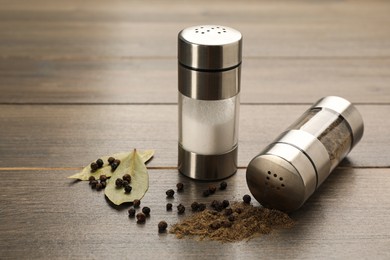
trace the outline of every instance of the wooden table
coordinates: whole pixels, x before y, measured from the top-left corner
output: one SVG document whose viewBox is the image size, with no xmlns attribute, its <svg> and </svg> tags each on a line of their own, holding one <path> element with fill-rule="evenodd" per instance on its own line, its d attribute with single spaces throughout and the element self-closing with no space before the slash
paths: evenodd
<svg viewBox="0 0 390 260">
<path fill-rule="evenodd" d="M 174 258 L 187 259 L 244 259 L 275 258 L 390 259 L 390 3 L 386 1 L 235 1 L 76 1 L 2 1 L 0 5 L 0 206 L 0 259 L 40 258 L 45 259 L 79 258 L 124 259 Z M 295 227 L 259 237 L 248 242 L 226 243 L 177 239 L 171 234 L 157 234 L 157 223 L 164 219 L 171 225 L 181 218 L 174 212 L 165 212 L 165 191 L 180 181 L 185 184 L 186 191 L 174 199 L 174 204 L 225 198 L 236 201 L 249 192 L 245 180 L 245 168 L 250 160 L 316 100 L 326 95 L 339 95 L 355 103 L 365 120 L 365 133 L 360 143 L 302 208 L 290 216 L 296 221 Z M 206 200 L 199 194 L 209 184 L 194 182 L 180 175 L 177 170 L 177 81 L 176 38 L 179 31 L 187 26 L 212 23 L 221 24 L 240 30 L 244 36 L 239 153 L 240 171 L 228 180 L 229 186 L 226 192 Z M 134 149 L 156 149 L 155 158 L 149 163 L 150 187 L 141 204 L 151 206 L 152 214 L 145 225 L 138 225 L 127 217 L 127 206 L 115 208 L 107 203 L 102 192 L 92 191 L 85 182 L 73 182 L 66 178 L 100 156 Z"/>
</svg>

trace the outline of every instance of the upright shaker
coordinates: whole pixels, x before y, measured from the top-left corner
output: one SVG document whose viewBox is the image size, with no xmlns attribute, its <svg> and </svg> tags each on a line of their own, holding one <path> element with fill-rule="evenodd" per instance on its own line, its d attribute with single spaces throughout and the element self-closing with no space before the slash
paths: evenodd
<svg viewBox="0 0 390 260">
<path fill-rule="evenodd" d="M 309 109 L 267 147 L 249 163 L 246 175 L 248 187 L 255 198 L 264 206 L 286 211 L 292 211 L 301 207 L 304 203 L 318 188 L 341 161 L 362 138 L 364 129 L 363 120 L 358 110 L 348 101 L 340 97 L 332 96 L 327 96 L 314 103 Z"/>
<path fill-rule="evenodd" d="M 178 156 L 178 168 L 181 173 L 191 178 L 199 180 L 214 180 L 226 178 L 235 173 L 237 169 L 237 156 L 240 82 L 242 51 L 242 36 L 240 32 L 228 27 L 216 25 L 204 25 L 186 28 L 178 34 L 178 103 L 179 125 Z"/>
</svg>

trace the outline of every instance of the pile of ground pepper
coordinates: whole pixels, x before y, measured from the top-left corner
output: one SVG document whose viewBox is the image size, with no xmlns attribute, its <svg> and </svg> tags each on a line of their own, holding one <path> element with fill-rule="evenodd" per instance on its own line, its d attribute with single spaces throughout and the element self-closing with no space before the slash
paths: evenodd
<svg viewBox="0 0 390 260">
<path fill-rule="evenodd" d="M 232 212 L 233 217 L 228 217 L 225 211 L 230 209 L 226 209 L 218 211 L 207 209 L 201 212 L 197 212 L 178 223 L 171 226 L 169 232 L 180 238 L 188 237 L 200 240 L 214 240 L 222 242 L 233 242 L 245 240 L 249 240 L 260 235 L 271 233 L 274 229 L 285 228 L 291 228 L 295 223 L 287 214 L 280 211 L 261 207 L 256 207 L 250 204 L 239 202 L 233 202 L 230 205 Z"/>
</svg>

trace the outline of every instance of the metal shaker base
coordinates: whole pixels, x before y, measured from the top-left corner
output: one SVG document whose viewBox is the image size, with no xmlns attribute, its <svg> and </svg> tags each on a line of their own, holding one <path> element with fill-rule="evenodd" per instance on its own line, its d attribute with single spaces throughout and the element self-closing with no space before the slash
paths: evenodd
<svg viewBox="0 0 390 260">
<path fill-rule="evenodd" d="M 216 155 L 202 155 L 187 151 L 179 143 L 178 150 L 178 168 L 181 173 L 190 178 L 198 180 L 218 180 L 227 178 L 234 174 L 237 170 L 237 154 L 238 148 L 237 146 L 230 151 L 224 154 Z"/>
</svg>

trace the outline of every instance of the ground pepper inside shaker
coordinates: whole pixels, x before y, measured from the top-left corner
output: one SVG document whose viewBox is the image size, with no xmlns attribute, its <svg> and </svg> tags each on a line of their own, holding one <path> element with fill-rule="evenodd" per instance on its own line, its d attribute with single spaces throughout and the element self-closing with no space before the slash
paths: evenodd
<svg viewBox="0 0 390 260">
<path fill-rule="evenodd" d="M 264 206 L 274 208 L 288 212 L 300 208 L 322 183 L 342 160 L 362 138 L 364 127 L 362 117 L 356 108 L 348 101 L 340 97 L 329 96 L 319 100 L 311 107 L 293 124 L 249 163 L 246 175 L 248 187 L 255 198 Z"/>
</svg>

